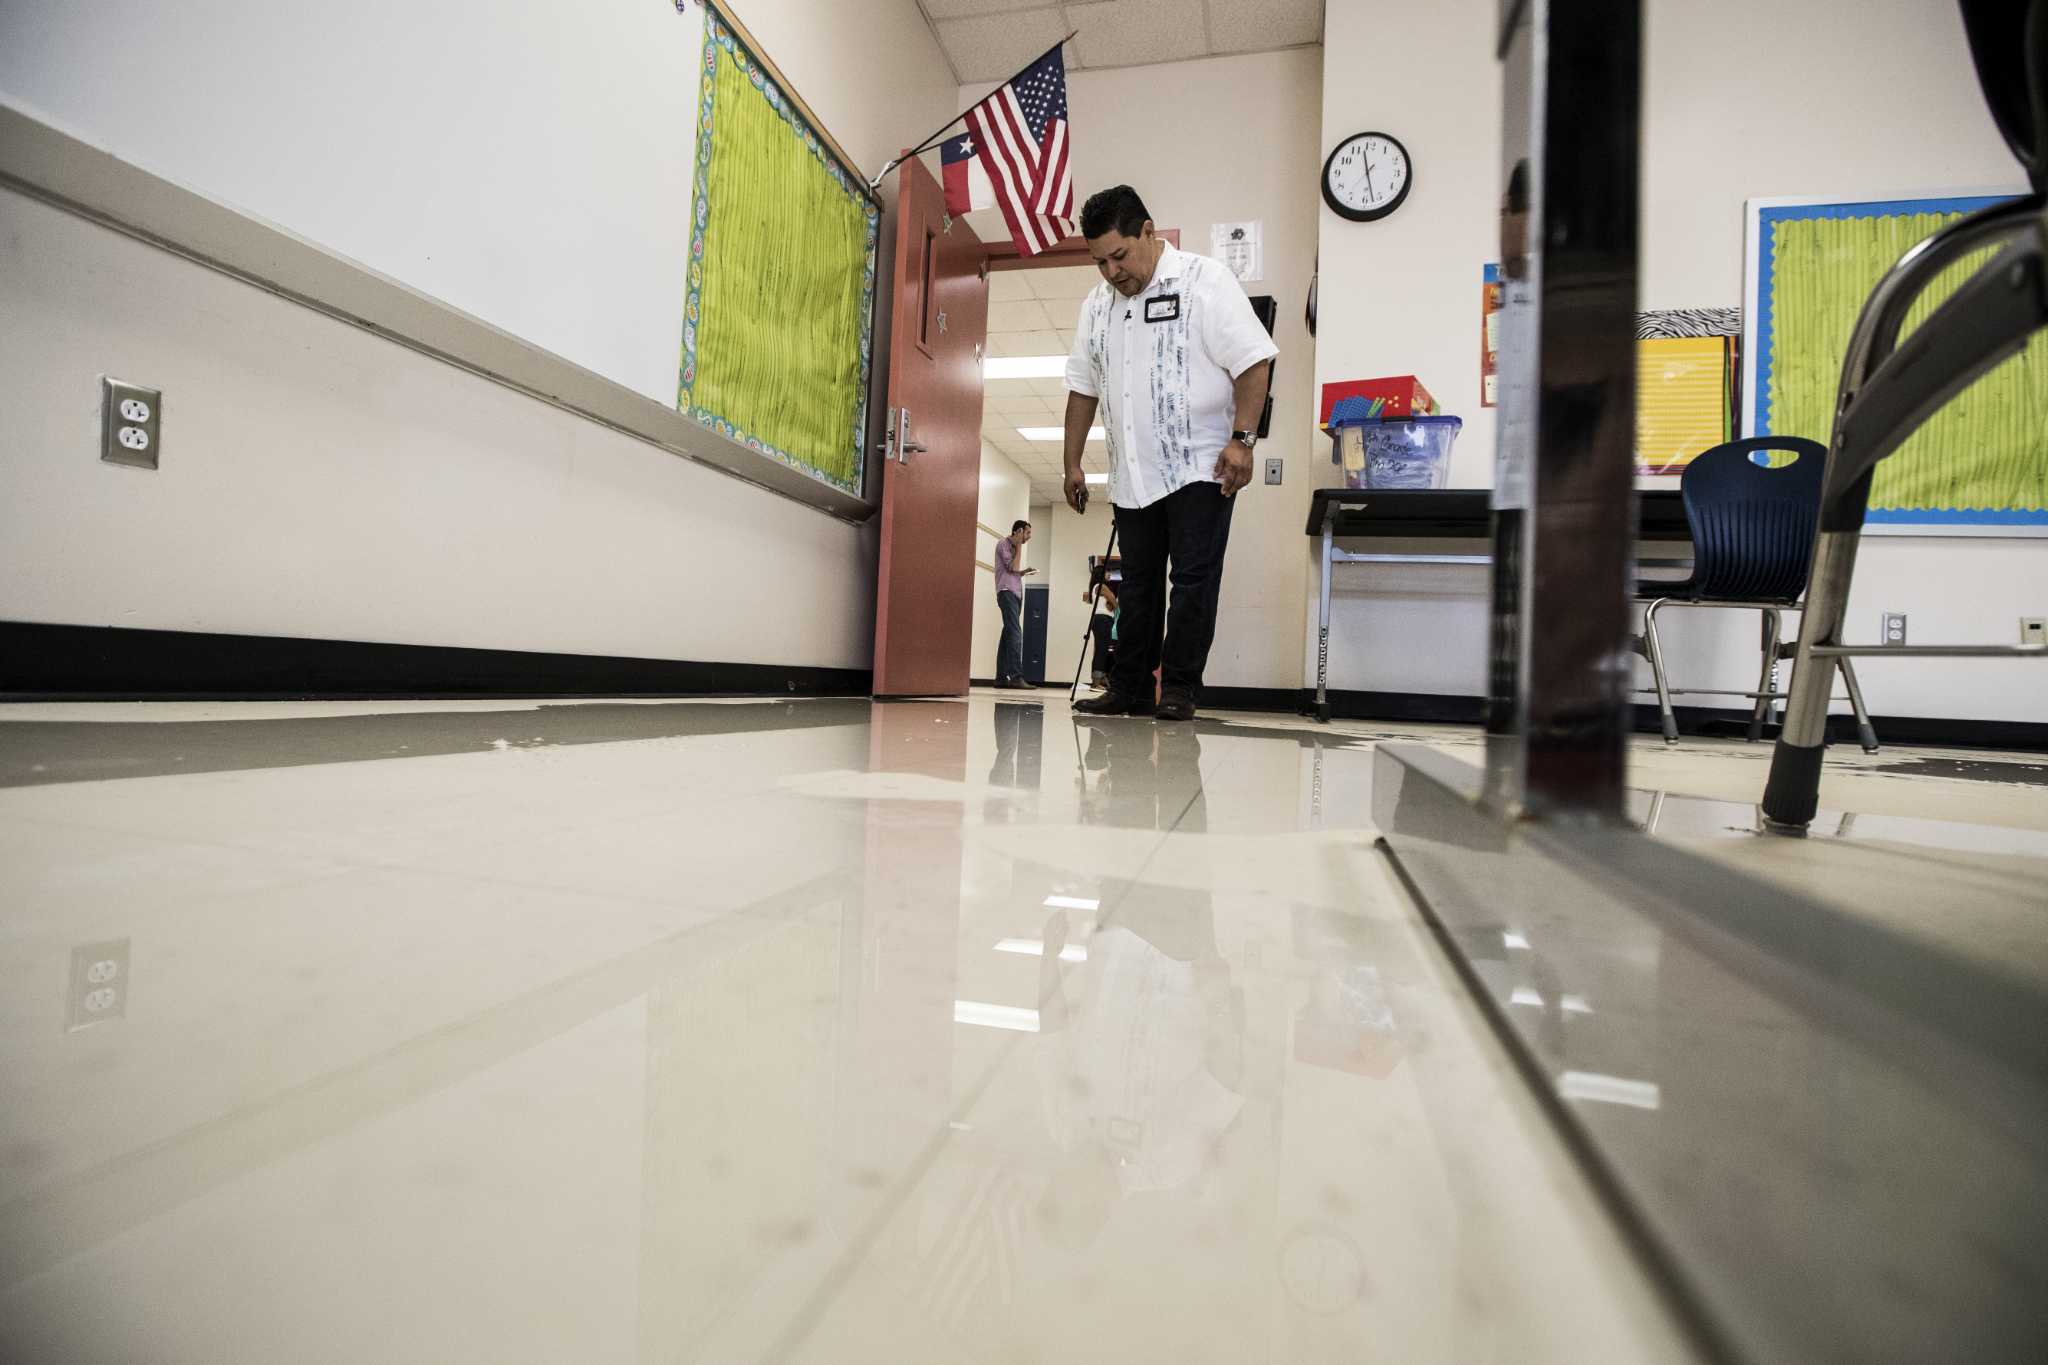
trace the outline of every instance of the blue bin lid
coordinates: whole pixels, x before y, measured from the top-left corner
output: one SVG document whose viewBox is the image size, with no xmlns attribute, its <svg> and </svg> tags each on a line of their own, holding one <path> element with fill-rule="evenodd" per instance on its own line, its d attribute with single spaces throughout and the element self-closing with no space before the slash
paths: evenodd
<svg viewBox="0 0 2048 1365">
<path fill-rule="evenodd" d="M 1458 428 L 1462 428 L 1462 419 L 1456 416 L 1426 416 L 1374 418 L 1367 416 L 1370 400 L 1362 398 L 1349 398 L 1338 401 L 1333 407 L 1325 430 L 1333 433 L 1339 429 L 1353 426 L 1407 423 L 1430 425 L 1448 424 Z"/>
</svg>

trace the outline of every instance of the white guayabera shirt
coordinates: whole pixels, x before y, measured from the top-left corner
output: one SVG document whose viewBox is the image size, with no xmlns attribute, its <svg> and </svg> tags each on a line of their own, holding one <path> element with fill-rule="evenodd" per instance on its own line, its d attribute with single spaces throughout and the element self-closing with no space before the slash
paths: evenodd
<svg viewBox="0 0 2048 1365">
<path fill-rule="evenodd" d="M 1099 417 L 1111 455 L 1110 498 L 1119 507 L 1143 508 L 1195 481 L 1215 481 L 1215 466 L 1235 424 L 1233 381 L 1254 365 L 1277 357 L 1277 347 L 1263 328 L 1236 278 L 1219 262 L 1165 245 L 1151 279 L 1142 294 L 1127 299 L 1104 280 L 1083 301 L 1064 380 L 1067 390 L 1100 400 Z"/>
</svg>

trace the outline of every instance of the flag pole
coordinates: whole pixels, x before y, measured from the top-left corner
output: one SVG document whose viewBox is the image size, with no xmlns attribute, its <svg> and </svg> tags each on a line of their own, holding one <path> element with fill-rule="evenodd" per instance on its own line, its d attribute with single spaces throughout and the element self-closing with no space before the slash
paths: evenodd
<svg viewBox="0 0 2048 1365">
<path fill-rule="evenodd" d="M 989 95 L 955 116 L 914 148 L 889 161 L 868 183 L 869 192 L 875 191 L 890 172 L 908 159 L 932 148 L 942 141 L 945 135 L 977 108 L 1028 69 L 1050 53 L 1062 47 L 1079 33 L 1074 30 L 1004 82 L 998 84 Z"/>
</svg>

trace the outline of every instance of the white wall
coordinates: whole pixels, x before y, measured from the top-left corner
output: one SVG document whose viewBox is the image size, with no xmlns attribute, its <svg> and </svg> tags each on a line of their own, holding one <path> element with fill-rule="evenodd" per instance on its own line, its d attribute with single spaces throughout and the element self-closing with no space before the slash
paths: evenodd
<svg viewBox="0 0 2048 1365">
<path fill-rule="evenodd" d="M 982 449 L 977 514 L 973 616 L 973 651 L 970 663 L 970 677 L 993 680 L 996 676 L 996 659 L 1001 627 L 992 566 L 996 540 L 1008 534 L 1014 521 L 1031 518 L 1029 481 L 1022 471 L 1006 456 L 984 445 Z M 1045 545 L 1035 525 L 1033 538 L 1017 561 L 1018 569 L 1043 565 L 1047 556 Z M 1026 583 L 1042 581 L 1045 571 L 1041 566 L 1039 574 Z"/>
<path fill-rule="evenodd" d="M 1485 487 L 1491 483 L 1496 411 L 1480 405 L 1481 266 L 1497 257 L 1500 72 L 1492 54 L 1497 18 L 1495 0 L 1446 0 L 1404 10 L 1399 27 L 1403 61 L 1384 61 L 1388 17 L 1384 4 L 1332 3 L 1326 10 L 1321 136 L 1316 167 L 1341 140 L 1363 131 L 1389 132 L 1407 148 L 1413 165 L 1412 189 L 1400 210 L 1374 223 L 1342 219 L 1316 199 L 1320 268 L 1317 382 L 1415 374 L 1449 414 L 1463 419 L 1448 479 L 1452 487 Z M 1334 580 L 1329 684 L 1343 690 L 1469 694 L 1483 693 L 1487 624 L 1484 567 L 1340 567 Z M 1305 622 L 1304 685 L 1315 682 L 1317 566 L 1311 551 L 1301 611 Z M 1342 484 L 1318 435 L 1317 485 Z"/>
<path fill-rule="evenodd" d="M 1890 193 L 2017 182 L 2015 168 L 1982 108 L 1954 6 L 1917 0 L 1839 0 L 1790 6 L 1763 0 L 1704 6 L 1684 0 L 1647 0 L 1641 305 L 1670 308 L 1742 303 L 1742 202 L 1749 197 L 1804 193 Z M 1322 286 L 1318 370 L 1323 379 L 1415 372 L 1465 424 L 1451 478 L 1457 486 L 1489 484 L 1494 412 L 1478 408 L 1478 268 L 1497 254 L 1499 73 L 1491 52 L 1497 8 L 1491 0 L 1448 0 L 1403 11 L 1402 36 L 1415 62 L 1374 64 L 1370 82 L 1349 76 L 1382 45 L 1385 5 L 1331 4 L 1326 27 L 1322 152 L 1350 133 L 1377 128 L 1401 137 L 1418 164 L 1411 199 L 1389 220 L 1356 226 L 1321 209 Z M 1484 571 L 1340 569 L 1330 671 L 1336 687 L 1474 695 L 1484 690 Z M 1874 641 L 1880 609 L 1908 609 L 1917 641 L 2016 640 L 2017 616 L 2048 613 L 2048 541 L 1865 537 L 1849 617 L 1849 639 Z M 1879 714 L 2048 721 L 2048 689 L 2026 663 L 1873 661 L 1859 666 L 1871 705 Z M 1731 613 L 1687 613 L 1668 619 L 1672 675 L 1682 686 L 1752 687 L 1756 668 L 1754 620 Z M 1304 654 L 1313 680 L 1313 631 Z"/>
<path fill-rule="evenodd" d="M 1847 0 L 1799 5 L 1740 0 L 1707 8 L 1670 0 L 1649 5 L 1642 270 L 1645 307 L 1741 303 L 1743 199 L 1792 194 L 1907 194 L 1929 190 L 2021 184 L 2019 171 L 1984 110 L 1955 5 L 1914 0 Z M 2017 618 L 2048 613 L 2048 540 L 1866 536 L 1862 540 L 1845 633 L 1851 642 L 1876 643 L 1882 610 L 1906 610 L 1914 642 L 2017 642 Z M 2013 661 L 1858 661 L 1868 703 L 1879 714 L 2048 722 L 2048 678 L 2039 665 Z M 1684 625 L 1673 666 L 1710 687 L 1751 686 L 1753 625 L 1737 619 Z M 1795 94 L 1798 114 L 1785 120 L 1780 100 Z"/>
<path fill-rule="evenodd" d="M 9 414 L 0 478 L 0 620 L 857 669 L 869 662 L 873 593 L 865 530 L 746 484 L 18 194 L 0 194 L 0 410 Z M 162 386 L 161 469 L 135 470 L 98 460 L 100 373 Z"/>
<path fill-rule="evenodd" d="M 10 559 L 48 528 L 14 526 L 22 508 L 51 509 L 73 537 L 4 579 L 4 618 L 865 668 L 870 652 L 874 534 L 528 404 L 519 419 L 460 372 L 363 349 L 369 343 L 188 278 L 169 260 L 144 261 L 77 223 L 62 231 L 34 216 L 41 247 L 6 259 L 10 340 L 43 330 L 67 340 L 5 376 L 16 431 L 41 433 L 8 453 Z M 0 98 L 149 169 L 309 238 L 672 407 L 680 337 L 701 16 L 652 0 L 318 4 L 310 0 L 201 0 L 185 5 L 10 0 L 0 8 Z M 737 14 L 849 153 L 869 169 L 952 112 L 958 88 L 913 0 L 843 6 L 800 0 L 734 0 Z M 121 472 L 95 466 L 89 416 L 104 371 L 166 388 L 165 471 L 107 492 Z M 124 325 L 133 300 L 91 287 L 59 297 L 28 273 L 110 263 L 132 288 L 168 288 L 196 311 Z M 313 349 L 299 356 L 245 346 L 226 315 Z M 308 439 L 284 400 L 311 390 L 324 425 Z M 178 594 L 164 594 L 162 543 L 175 516 Z M 241 539 L 281 554 L 254 572 L 228 547 Z M 604 571 L 610 601 L 593 613 L 588 595 Z M 340 466 L 357 480 L 332 496 Z M 367 547 L 405 545 L 388 560 Z"/>
<path fill-rule="evenodd" d="M 1320 158 L 1316 148 L 1322 65 L 1316 48 L 1123 69 L 1069 72 L 1076 202 L 1112 184 L 1129 183 L 1140 192 L 1159 226 L 1180 228 L 1182 248 L 1207 253 L 1211 223 L 1257 219 L 1264 223 L 1265 278 L 1245 287 L 1277 298 L 1279 356 L 1272 435 L 1258 454 L 1285 458 L 1285 483 L 1275 488 L 1256 483 L 1238 496 L 1206 683 L 1213 686 L 1299 687 L 1307 558 L 1303 528 L 1322 438 L 1312 437 L 1314 348 L 1302 318 L 1315 252 Z M 1084 565 L 1086 554 L 1100 554 L 1110 526 L 1107 499 L 1099 496 L 1085 517 L 1056 513 L 1059 560 Z M 1052 676 L 1066 676 L 1080 632 L 1079 580 L 1055 589 L 1051 612 Z M 961 90 L 963 108 L 990 88 L 981 84 Z M 1069 537 L 1088 548 L 1070 551 Z"/>
</svg>

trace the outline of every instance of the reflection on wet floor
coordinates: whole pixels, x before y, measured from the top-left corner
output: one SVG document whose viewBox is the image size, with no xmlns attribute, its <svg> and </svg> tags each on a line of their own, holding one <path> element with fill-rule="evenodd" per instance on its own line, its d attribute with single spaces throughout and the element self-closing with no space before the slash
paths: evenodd
<svg viewBox="0 0 2048 1365">
<path fill-rule="evenodd" d="M 1221 715 L 1188 727 L 1119 719 L 1077 723 L 1062 701 L 972 700 L 11 708 L 0 716 L 0 1331 L 0 1359 L 49 1360 L 1189 1360 L 1684 1360 L 1691 1348 L 1375 851 L 1368 819 L 1375 739 L 1416 730 Z M 1722 841 L 1723 809 L 1666 802 L 1660 836 Z M 1696 761 L 1709 796 L 1752 760 L 1741 752 Z M 1565 1016 L 1603 1003 L 1517 981 Z M 1884 848 L 1909 836 L 1888 812 L 1869 821 Z M 1993 786 L 1945 773 L 1894 785 Z"/>
</svg>

